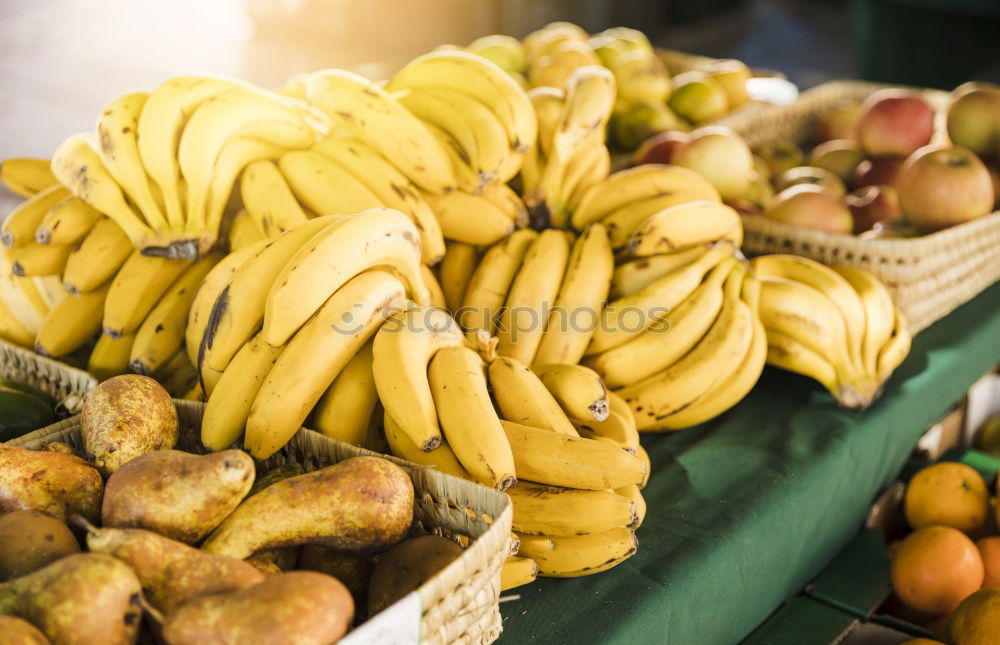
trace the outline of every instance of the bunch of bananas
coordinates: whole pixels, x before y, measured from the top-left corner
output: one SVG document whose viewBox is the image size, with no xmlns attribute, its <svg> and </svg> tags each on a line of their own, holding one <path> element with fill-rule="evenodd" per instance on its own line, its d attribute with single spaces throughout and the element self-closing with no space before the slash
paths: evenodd
<svg viewBox="0 0 1000 645">
<path fill-rule="evenodd" d="M 608 391 L 598 374 L 580 365 L 540 365 L 534 371 L 516 359 L 495 355 L 496 340 L 482 333 L 466 338 L 452 317 L 441 309 L 416 307 L 398 313 L 375 334 L 370 355 L 358 369 L 372 374 L 363 381 L 370 390 L 351 423 L 333 423 L 322 430 L 339 439 L 357 438 L 377 395 L 384 408 L 384 434 L 391 451 L 400 457 L 507 492 L 514 503 L 514 529 L 521 537 L 517 557 L 534 560 L 539 575 L 561 577 L 586 575 L 608 569 L 632 555 L 636 549 L 634 529 L 641 523 L 645 508 L 639 489 L 648 475 L 649 463 L 638 443 L 638 435 L 626 404 Z M 515 558 L 508 566 L 518 569 L 533 567 Z"/>
<path fill-rule="evenodd" d="M 866 409 L 878 395 L 883 384 L 908 354 L 911 340 L 903 315 L 894 305 L 887 288 L 870 273 L 860 268 L 843 265 L 828 267 L 805 257 L 777 254 L 755 258 L 752 263 L 755 272 L 761 279 L 760 315 L 767 332 L 767 360 L 769 364 L 811 377 L 828 389 L 842 407 L 853 409 Z"/>
</svg>

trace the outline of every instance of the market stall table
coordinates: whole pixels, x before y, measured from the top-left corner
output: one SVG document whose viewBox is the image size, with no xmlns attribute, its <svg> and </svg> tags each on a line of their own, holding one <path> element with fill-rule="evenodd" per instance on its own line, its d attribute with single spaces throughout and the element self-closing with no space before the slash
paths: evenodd
<svg viewBox="0 0 1000 645">
<path fill-rule="evenodd" d="M 881 400 L 861 415 L 836 408 L 832 398 L 808 379 L 769 368 L 752 394 L 729 413 L 696 429 L 642 439 L 654 466 L 649 486 L 643 491 L 650 509 L 639 532 L 639 553 L 608 573 L 565 580 L 546 579 L 511 591 L 522 598 L 501 604 L 505 627 L 501 642 L 618 643 L 734 643 L 745 637 L 787 598 L 797 593 L 856 533 L 875 494 L 898 474 L 920 435 L 958 401 L 971 384 L 1000 360 L 1000 283 L 918 335 L 908 358 L 892 377 Z"/>
</svg>

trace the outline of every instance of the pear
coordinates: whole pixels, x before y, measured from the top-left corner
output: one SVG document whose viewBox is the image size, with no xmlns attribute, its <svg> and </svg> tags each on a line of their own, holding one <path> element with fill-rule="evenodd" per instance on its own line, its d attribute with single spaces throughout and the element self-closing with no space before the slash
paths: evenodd
<svg viewBox="0 0 1000 645">
<path fill-rule="evenodd" d="M 435 535 L 425 535 L 402 542 L 384 554 L 380 555 L 371 576 L 368 603 L 369 616 L 375 615 L 418 588 L 437 573 L 462 555 L 463 549 L 456 543 L 446 538 Z"/>
<path fill-rule="evenodd" d="M 335 642 L 346 633 L 354 614 L 353 602 L 347 588 L 334 578 L 320 573 L 299 571 L 273 575 L 254 587 L 240 591 L 210 595 L 187 602 L 166 616 L 162 628 L 163 639 L 172 645 L 244 645 L 248 643 L 295 643 L 299 645 L 324 645 Z"/>
<path fill-rule="evenodd" d="M 365 456 L 345 460 L 335 465 L 277 482 L 244 501 L 207 539 L 202 548 L 207 551 L 244 559 L 257 551 L 312 542 L 355 553 L 370 553 L 385 550 L 403 538 L 412 523 L 414 494 L 411 480 L 403 469 L 384 459 Z"/>
<path fill-rule="evenodd" d="M 150 604 L 162 612 L 169 612 L 184 602 L 203 595 L 246 589 L 264 580 L 265 576 L 251 565 L 241 560 L 209 553 L 143 529 L 99 528 L 87 526 L 87 545 L 91 552 L 110 555 L 129 565 L 138 578 Z"/>
<path fill-rule="evenodd" d="M 50 642 L 42 632 L 25 620 L 12 616 L 8 616 L 0 615 L 0 642 L 11 645 L 49 645 Z"/>
<path fill-rule="evenodd" d="M 19 510 L 0 516 L 0 581 L 16 578 L 30 573 L 66 556 L 80 551 L 79 545 L 68 527 L 62 521 L 40 512 L 31 510 Z"/>
<path fill-rule="evenodd" d="M 135 641 L 141 618 L 141 586 L 131 568 L 123 562 L 107 555 L 84 553 L 70 555 L 31 574 L 0 584 L 0 614 L 13 615 L 24 619 L 36 626 L 54 643 L 72 643 L 78 645 L 126 645 Z"/>
<path fill-rule="evenodd" d="M 317 544 L 307 544 L 302 547 L 299 558 L 297 568 L 301 570 L 312 570 L 331 575 L 347 586 L 354 598 L 356 606 L 366 605 L 370 581 L 375 561 L 372 556 L 361 556 L 337 551 Z"/>
<path fill-rule="evenodd" d="M 59 452 L 26 450 L 0 443 L 0 514 L 18 510 L 37 510 L 64 521 L 69 515 L 78 514 L 95 522 L 99 516 L 103 484 L 100 474 L 81 458 Z"/>
<path fill-rule="evenodd" d="M 228 450 L 201 456 L 175 450 L 159 450 L 138 456 L 121 467 L 107 480 L 101 513 L 103 526 L 123 528 L 144 528 L 192 545 L 217 527 L 245 497 L 253 484 L 255 468 L 252 458 L 241 450 Z"/>
<path fill-rule="evenodd" d="M 177 440 L 177 412 L 169 393 L 152 378 L 134 374 L 124 374 L 104 381 L 86 396 L 79 416 L 84 448 L 89 459 L 106 477 L 135 457 L 151 451 L 173 448 Z"/>
</svg>

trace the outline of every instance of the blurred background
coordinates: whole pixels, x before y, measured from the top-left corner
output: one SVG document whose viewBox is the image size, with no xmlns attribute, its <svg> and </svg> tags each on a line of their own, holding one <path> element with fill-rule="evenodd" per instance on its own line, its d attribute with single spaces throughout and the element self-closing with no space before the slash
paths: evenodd
<svg viewBox="0 0 1000 645">
<path fill-rule="evenodd" d="M 655 45 L 710 56 L 739 58 L 752 67 L 779 70 L 803 89 L 831 79 L 849 77 L 948 88 L 969 79 L 1000 80 L 1000 0 L 562 0 L 46 0 L 42 2 L 0 0 L 0 109 L 0 154 L 47 156 L 67 134 L 92 127 L 93 116 L 111 95 L 140 88 L 152 89 L 169 76 L 191 72 L 207 72 L 241 77 L 265 86 L 278 86 L 293 73 L 334 66 L 351 69 L 373 78 L 383 78 L 411 58 L 443 43 L 465 44 L 487 33 L 504 33 L 520 37 L 553 20 L 570 20 L 593 32 L 619 24 L 644 30 Z"/>
</svg>

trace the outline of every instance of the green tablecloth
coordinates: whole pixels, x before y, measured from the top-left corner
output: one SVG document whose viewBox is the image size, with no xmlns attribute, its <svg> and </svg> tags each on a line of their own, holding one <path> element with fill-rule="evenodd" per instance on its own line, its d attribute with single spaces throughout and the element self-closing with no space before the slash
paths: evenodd
<svg viewBox="0 0 1000 645">
<path fill-rule="evenodd" d="M 1000 361 L 1000 287 L 999 283 L 917 336 L 910 356 L 891 379 L 881 400 L 863 415 L 837 409 L 831 398 L 806 379 L 769 368 L 751 395 L 729 413 L 700 427 L 671 435 L 643 437 L 654 467 L 651 482 L 644 492 L 650 509 L 639 531 L 639 554 L 605 574 L 567 580 L 545 579 L 516 590 L 522 599 L 501 604 L 505 627 L 501 643 L 676 643 L 685 644 L 735 643 L 746 636 L 788 597 L 798 592 L 857 531 L 875 494 L 897 475 L 921 433 L 944 414 L 975 380 Z"/>
</svg>

